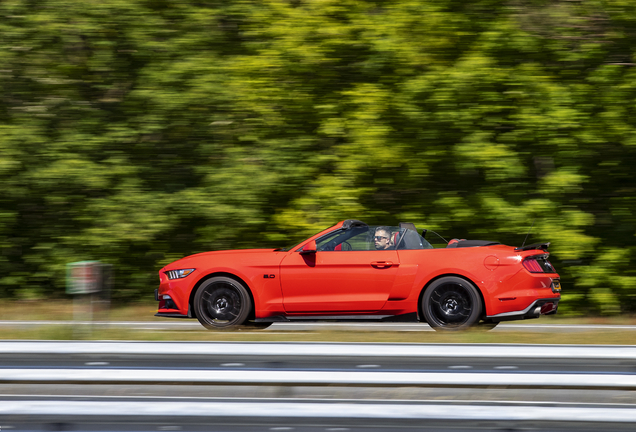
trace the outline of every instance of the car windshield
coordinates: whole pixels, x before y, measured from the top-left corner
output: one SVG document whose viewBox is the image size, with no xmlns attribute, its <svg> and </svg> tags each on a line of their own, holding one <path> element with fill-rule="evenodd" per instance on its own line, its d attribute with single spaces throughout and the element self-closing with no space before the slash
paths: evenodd
<svg viewBox="0 0 636 432">
<path fill-rule="evenodd" d="M 292 250 L 299 246 L 302 243 L 308 238 L 310 238 L 317 234 L 318 233 L 299 241 L 297 241 L 289 246 L 280 248 L 277 248 L 273 251 L 278 252 L 284 252 Z"/>
<path fill-rule="evenodd" d="M 285 252 L 293 249 L 303 242 L 299 242 L 291 245 L 291 246 L 279 248 L 274 249 L 275 252 Z"/>
<path fill-rule="evenodd" d="M 318 251 L 345 251 L 394 250 L 431 249 L 434 247 L 415 231 L 409 229 L 392 226 L 358 226 L 348 229 L 342 229 L 336 230 L 321 237 L 316 242 Z"/>
</svg>

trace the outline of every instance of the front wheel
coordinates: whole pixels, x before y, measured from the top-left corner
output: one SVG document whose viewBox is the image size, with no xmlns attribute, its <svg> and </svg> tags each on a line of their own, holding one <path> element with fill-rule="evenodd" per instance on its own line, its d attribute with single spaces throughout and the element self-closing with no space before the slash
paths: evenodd
<svg viewBox="0 0 636 432">
<path fill-rule="evenodd" d="M 197 318 L 202 325 L 207 328 L 213 330 L 235 330 L 245 323 L 251 310 L 252 304 L 249 294 L 244 286 L 236 280 L 225 277 L 214 277 L 204 282 L 199 288 L 194 299 L 194 306 Z"/>
<path fill-rule="evenodd" d="M 464 330 L 478 323 L 482 312 L 482 306 L 479 294 L 473 284 L 463 278 L 448 276 L 434 281 L 427 289 L 422 299 L 422 311 L 426 320 L 433 329 L 440 331 L 451 331 Z"/>
</svg>

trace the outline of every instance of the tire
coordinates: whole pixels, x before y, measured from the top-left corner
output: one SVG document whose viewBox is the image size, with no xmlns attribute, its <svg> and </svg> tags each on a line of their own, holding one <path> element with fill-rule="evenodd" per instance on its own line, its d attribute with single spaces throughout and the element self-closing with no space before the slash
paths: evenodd
<svg viewBox="0 0 636 432">
<path fill-rule="evenodd" d="M 426 320 L 433 329 L 440 331 L 453 331 L 464 330 L 478 324 L 482 311 L 481 299 L 476 287 L 471 282 L 459 277 L 447 276 L 434 281 L 426 290 L 422 299 L 422 311 Z"/>
<path fill-rule="evenodd" d="M 263 330 L 269 327 L 274 323 L 270 322 L 263 322 L 245 321 L 242 326 L 242 330 L 250 331 L 257 330 Z"/>
<path fill-rule="evenodd" d="M 252 307 L 252 301 L 246 288 L 239 282 L 233 279 L 225 277 L 215 277 L 206 281 L 201 285 L 196 293 L 194 300 L 194 307 L 197 318 L 202 325 L 208 329 L 213 330 L 236 330 L 246 322 Z"/>
<path fill-rule="evenodd" d="M 499 323 L 500 322 L 489 322 L 481 321 L 473 328 L 475 328 L 481 331 L 489 331 L 495 328 Z"/>
</svg>

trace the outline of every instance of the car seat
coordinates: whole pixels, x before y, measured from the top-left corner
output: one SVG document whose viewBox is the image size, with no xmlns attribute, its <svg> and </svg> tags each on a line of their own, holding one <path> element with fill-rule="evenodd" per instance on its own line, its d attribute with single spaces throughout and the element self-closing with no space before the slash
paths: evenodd
<svg viewBox="0 0 636 432">
<path fill-rule="evenodd" d="M 396 232 L 392 234 L 391 239 L 391 244 L 392 248 L 396 248 L 399 242 L 400 238 L 400 232 Z"/>
</svg>

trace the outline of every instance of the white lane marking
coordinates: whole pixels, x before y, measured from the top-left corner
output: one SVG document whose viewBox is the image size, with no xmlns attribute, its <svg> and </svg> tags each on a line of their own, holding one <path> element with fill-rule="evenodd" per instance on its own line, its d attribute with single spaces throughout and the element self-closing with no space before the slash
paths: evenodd
<svg viewBox="0 0 636 432">
<path fill-rule="evenodd" d="M 356 368 L 380 368 L 381 366 L 382 365 L 370 364 L 363 364 L 361 365 L 356 365 Z"/>
<path fill-rule="evenodd" d="M 283 431 L 292 430 L 295 428 L 289 427 L 273 427 L 268 430 L 277 431 Z"/>
<path fill-rule="evenodd" d="M 518 369 L 518 367 L 516 366 L 495 366 L 494 369 L 503 370 L 511 370 Z"/>
<path fill-rule="evenodd" d="M 243 363 L 224 363 L 219 366 L 226 367 L 238 367 L 245 366 L 245 364 Z"/>
<path fill-rule="evenodd" d="M 456 370 L 463 369 L 472 369 L 472 366 L 462 365 L 457 365 L 455 366 L 449 366 L 448 369 L 452 369 Z"/>
<path fill-rule="evenodd" d="M 108 362 L 86 362 L 85 365 L 90 366 L 105 366 L 111 364 Z"/>
</svg>

